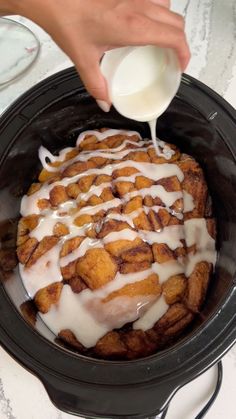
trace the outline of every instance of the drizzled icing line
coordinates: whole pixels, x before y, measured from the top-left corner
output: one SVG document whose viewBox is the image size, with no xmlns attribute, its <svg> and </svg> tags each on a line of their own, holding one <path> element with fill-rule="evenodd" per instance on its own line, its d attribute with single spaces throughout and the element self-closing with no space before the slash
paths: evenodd
<svg viewBox="0 0 236 419">
<path fill-rule="evenodd" d="M 41 146 L 39 150 L 39 157 L 43 167 L 49 172 L 56 172 L 61 171 L 73 163 L 79 161 L 86 161 L 93 157 L 102 157 L 114 160 L 121 159 L 133 151 L 145 151 L 154 145 L 157 155 L 165 158 L 169 160 L 175 152 L 164 142 L 156 138 L 156 142 L 144 141 L 137 142 L 126 140 L 119 146 L 113 149 L 105 149 L 93 151 L 82 151 L 76 156 L 64 162 L 62 161 L 66 158 L 66 154 L 74 148 L 66 148 L 60 151 L 59 156 L 57 157 L 51 154 L 45 147 Z M 98 131 L 89 130 L 81 133 L 77 140 L 77 148 L 87 135 L 94 135 L 100 142 L 110 136 L 120 134 L 126 135 L 127 137 L 135 135 L 141 140 L 140 134 L 135 131 L 125 131 L 119 132 L 119 130 L 108 130 L 102 133 Z M 56 162 L 61 163 L 59 167 L 53 167 L 46 162 L 46 158 L 52 163 Z M 124 148 L 129 144 L 135 145 L 135 148 L 126 149 Z M 161 146 L 163 149 L 163 153 L 159 151 Z M 113 154 L 118 152 L 118 155 Z"/>
<path fill-rule="evenodd" d="M 94 130 L 88 130 L 83 132 L 79 135 L 77 140 L 76 143 L 77 148 L 82 142 L 85 138 L 87 135 L 95 136 L 99 142 L 100 142 L 109 137 L 117 135 L 121 135 L 132 136 L 136 135 L 140 140 L 141 138 L 141 137 L 139 133 L 135 131 L 130 131 L 114 129 L 108 129 L 107 131 L 101 132 Z"/>
<path fill-rule="evenodd" d="M 55 163 L 55 162 L 60 163 L 60 166 L 56 167 L 51 166 L 47 164 L 46 159 L 48 159 L 51 154 L 47 149 L 42 146 L 40 147 L 39 154 L 40 159 L 43 166 L 48 172 L 61 172 L 67 168 L 70 165 L 76 162 L 86 162 L 92 158 L 96 157 L 100 157 L 109 159 L 114 160 L 120 160 L 128 155 L 132 152 L 141 151 L 146 151 L 153 147 L 146 144 L 146 147 L 140 147 L 132 148 L 121 150 L 115 154 L 114 149 L 100 150 L 93 151 L 87 152 L 81 152 L 76 156 L 63 162 L 60 157 L 60 160 L 55 158 L 50 162 Z M 126 143 L 131 143 L 130 141 Z"/>
</svg>

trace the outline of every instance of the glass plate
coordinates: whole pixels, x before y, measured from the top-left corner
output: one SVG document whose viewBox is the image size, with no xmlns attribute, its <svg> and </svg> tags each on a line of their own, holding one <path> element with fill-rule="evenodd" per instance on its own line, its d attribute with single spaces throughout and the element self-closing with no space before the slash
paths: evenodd
<svg viewBox="0 0 236 419">
<path fill-rule="evenodd" d="M 24 73 L 35 61 L 39 53 L 40 47 L 39 41 L 32 31 L 22 24 L 7 18 L 0 18 L 0 86 L 10 82 Z"/>
</svg>

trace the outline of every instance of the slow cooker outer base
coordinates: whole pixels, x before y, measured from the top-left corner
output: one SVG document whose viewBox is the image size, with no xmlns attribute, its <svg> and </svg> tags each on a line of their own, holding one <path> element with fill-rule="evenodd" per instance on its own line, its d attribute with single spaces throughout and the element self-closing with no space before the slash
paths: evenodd
<svg viewBox="0 0 236 419">
<path fill-rule="evenodd" d="M 176 142 L 183 150 L 195 156 L 204 168 L 213 199 L 218 222 L 218 244 L 220 255 L 216 272 L 209 294 L 207 303 L 199 320 L 194 323 L 192 332 L 171 348 L 145 359 L 125 363 L 88 359 L 61 348 L 54 343 L 52 335 L 32 329 L 22 318 L 17 309 L 16 292 L 6 284 L 0 287 L 0 339 L 4 347 L 23 365 L 39 377 L 44 384 L 53 402 L 61 409 L 72 413 L 89 417 L 131 417 L 142 418 L 156 414 L 163 409 L 168 400 L 177 389 L 217 361 L 235 341 L 235 309 L 236 297 L 235 293 L 236 251 L 234 243 L 236 238 L 235 206 L 236 198 L 236 175 L 235 164 L 236 144 L 234 140 L 236 131 L 235 114 L 231 107 L 212 91 L 190 77 L 184 76 L 178 95 L 158 123 L 158 132 L 160 137 L 168 141 Z M 32 181 L 32 174 L 36 176 L 39 168 L 37 154 L 40 143 L 53 151 L 74 143 L 78 131 L 91 128 L 105 126 L 136 129 L 143 135 L 148 135 L 148 130 L 145 124 L 136 123 L 120 116 L 113 110 L 107 115 L 100 111 L 93 100 L 86 94 L 74 70 L 66 70 L 46 80 L 28 92 L 5 113 L 0 122 L 0 152 L 2 156 L 0 170 L 0 198 L 4 206 L 4 220 L 10 224 L 17 221 L 20 198 Z M 19 284 L 19 276 L 16 271 L 12 275 L 12 280 Z"/>
</svg>

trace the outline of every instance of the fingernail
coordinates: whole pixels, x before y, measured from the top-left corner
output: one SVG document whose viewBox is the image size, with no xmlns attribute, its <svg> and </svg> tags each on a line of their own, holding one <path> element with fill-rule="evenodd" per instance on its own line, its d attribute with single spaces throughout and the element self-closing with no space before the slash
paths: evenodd
<svg viewBox="0 0 236 419">
<path fill-rule="evenodd" d="M 106 101 L 100 100 L 96 100 L 97 103 L 100 108 L 105 112 L 109 112 L 111 107 L 111 105 L 109 105 Z"/>
</svg>

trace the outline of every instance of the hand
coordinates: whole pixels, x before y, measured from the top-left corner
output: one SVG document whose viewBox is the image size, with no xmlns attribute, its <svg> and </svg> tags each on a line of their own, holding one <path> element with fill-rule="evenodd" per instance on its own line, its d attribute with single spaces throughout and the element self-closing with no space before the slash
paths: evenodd
<svg viewBox="0 0 236 419">
<path fill-rule="evenodd" d="M 21 0 L 21 14 L 33 20 L 47 31 L 55 41 L 73 61 L 87 89 L 94 98 L 103 102 L 103 108 L 108 111 L 110 107 L 106 83 L 100 71 L 99 62 L 105 51 L 118 47 L 133 45 L 155 45 L 172 48 L 176 51 L 183 71 L 191 58 L 184 30 L 184 22 L 183 17 L 169 10 L 169 0 L 45 0 Z"/>
</svg>

